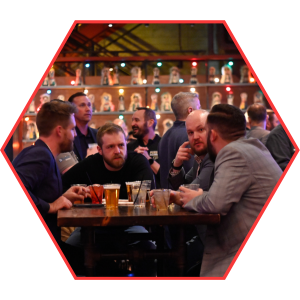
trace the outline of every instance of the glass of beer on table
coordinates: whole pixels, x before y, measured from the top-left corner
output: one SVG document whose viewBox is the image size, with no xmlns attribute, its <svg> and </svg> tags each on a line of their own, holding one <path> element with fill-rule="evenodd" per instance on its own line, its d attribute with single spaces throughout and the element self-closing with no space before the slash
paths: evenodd
<svg viewBox="0 0 300 300">
<path fill-rule="evenodd" d="M 147 189 L 147 185 L 142 183 L 134 183 L 132 186 L 132 199 L 134 203 L 134 207 L 141 208 L 145 208 Z"/>
<path fill-rule="evenodd" d="M 89 185 L 92 202 L 92 204 L 102 204 L 103 192 L 103 186 L 99 184 L 94 184 L 90 186 Z"/>
<path fill-rule="evenodd" d="M 146 187 L 147 192 L 146 193 L 146 202 L 149 202 L 150 201 L 149 194 L 149 193 L 151 189 L 151 180 L 143 180 L 142 184 Z"/>
<path fill-rule="evenodd" d="M 167 210 L 169 205 L 170 194 L 171 190 L 169 189 L 155 189 L 157 190 L 153 190 L 154 201 L 155 201 L 156 210 Z"/>
<path fill-rule="evenodd" d="M 116 209 L 118 208 L 118 204 L 119 198 L 121 184 L 105 184 L 103 185 L 104 189 L 106 204 L 106 209 Z"/>
<path fill-rule="evenodd" d="M 124 182 L 126 183 L 126 187 L 127 191 L 128 199 L 129 202 L 133 202 L 132 195 L 132 185 L 136 183 L 140 184 L 140 181 L 134 181 L 132 182 Z"/>
</svg>

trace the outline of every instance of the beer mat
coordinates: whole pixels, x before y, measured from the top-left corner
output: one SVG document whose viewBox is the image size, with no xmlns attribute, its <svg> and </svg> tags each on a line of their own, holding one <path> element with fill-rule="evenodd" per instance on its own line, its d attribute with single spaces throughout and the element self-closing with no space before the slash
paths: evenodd
<svg viewBox="0 0 300 300">
<path fill-rule="evenodd" d="M 117 202 L 122 203 L 127 203 L 128 201 L 128 199 L 119 199 L 119 201 Z M 106 200 L 104 199 L 103 198 L 102 203 L 106 203 Z"/>
<path fill-rule="evenodd" d="M 84 208 L 91 207 L 102 207 L 105 205 L 103 204 L 97 204 L 87 203 L 85 204 L 75 204 L 72 206 L 77 207 L 86 207 Z"/>
<path fill-rule="evenodd" d="M 127 206 L 133 205 L 133 202 L 129 202 L 128 199 L 119 199 L 118 205 L 119 204 L 121 206 L 125 206 L 129 205 Z M 104 200 L 103 198 L 102 203 L 106 204 L 105 198 Z"/>
</svg>

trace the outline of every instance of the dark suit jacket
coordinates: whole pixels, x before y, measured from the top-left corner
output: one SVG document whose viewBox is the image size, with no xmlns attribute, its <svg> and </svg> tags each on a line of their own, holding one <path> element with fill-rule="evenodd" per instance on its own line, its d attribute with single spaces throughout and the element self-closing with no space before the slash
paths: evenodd
<svg viewBox="0 0 300 300">
<path fill-rule="evenodd" d="M 173 125 L 162 137 L 160 142 L 158 146 L 158 152 L 160 159 L 160 182 L 162 188 L 169 188 L 168 181 L 168 174 L 171 167 L 172 162 L 175 158 L 178 150 L 181 145 L 188 140 L 188 138 L 184 121 L 175 121 Z M 194 161 L 193 156 L 191 159 L 183 162 L 183 167 L 186 173 L 192 168 Z"/>
<path fill-rule="evenodd" d="M 79 138 L 77 135 L 74 139 L 74 148 L 73 150 L 77 157 L 78 157 L 79 161 L 83 160 L 85 158 L 82 152 Z M 98 130 L 90 127 L 88 127 L 88 129 L 93 139 L 94 143 L 97 143 L 96 137 L 97 133 Z"/>
<path fill-rule="evenodd" d="M 188 184 L 190 183 L 199 184 L 201 189 L 205 190 L 203 191 L 208 191 L 210 186 L 210 179 L 211 175 L 213 172 L 214 164 L 209 158 L 208 154 L 206 154 L 206 155 L 200 164 L 200 171 L 198 176 L 197 173 L 198 165 L 196 161 L 195 160 L 192 168 L 191 168 L 187 174 L 185 174 L 185 172 L 183 168 L 181 170 L 177 175 L 172 177 L 173 176 L 169 175 L 168 179 L 174 189 L 177 190 L 181 184 Z"/>
<path fill-rule="evenodd" d="M 270 152 L 272 156 L 282 170 L 283 171 L 284 171 L 290 161 L 292 157 L 295 152 L 295 149 L 293 145 L 288 136 L 284 130 L 281 124 L 280 124 L 274 128 L 269 135 L 266 144 L 266 146 Z"/>
<path fill-rule="evenodd" d="M 48 214 L 49 208 L 50 208 L 49 203 L 53 202 L 62 195 L 62 184 L 61 177 L 56 162 L 52 153 L 46 144 L 40 140 L 36 140 L 35 145 L 26 148 L 22 150 L 12 163 L 17 173 L 35 204 L 58 243 L 60 242 L 60 231 L 58 226 L 57 228 L 57 214 Z"/>
</svg>

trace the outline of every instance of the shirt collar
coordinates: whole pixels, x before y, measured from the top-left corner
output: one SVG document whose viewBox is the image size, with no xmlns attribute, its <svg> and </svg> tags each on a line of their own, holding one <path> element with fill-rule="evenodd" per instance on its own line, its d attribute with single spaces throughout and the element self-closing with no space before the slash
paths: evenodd
<svg viewBox="0 0 300 300">
<path fill-rule="evenodd" d="M 88 127 L 87 135 L 86 136 L 83 134 L 81 132 L 76 125 L 75 129 L 78 137 L 83 137 L 81 136 L 87 137 L 91 137 L 90 128 Z"/>
<path fill-rule="evenodd" d="M 148 145 L 149 145 L 153 144 L 158 137 L 158 136 L 156 133 L 153 139 L 149 139 L 148 142 L 147 146 Z M 144 143 L 143 138 L 139 138 L 141 139 L 138 139 L 139 144 L 142 144 L 146 146 Z"/>
<path fill-rule="evenodd" d="M 200 165 L 202 161 L 202 159 L 195 154 L 194 157 L 194 158 L 198 165 Z"/>
</svg>

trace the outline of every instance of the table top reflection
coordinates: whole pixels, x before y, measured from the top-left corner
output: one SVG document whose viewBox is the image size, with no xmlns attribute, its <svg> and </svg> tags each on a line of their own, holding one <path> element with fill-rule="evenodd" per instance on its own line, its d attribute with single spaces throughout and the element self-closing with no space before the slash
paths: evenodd
<svg viewBox="0 0 300 300">
<path fill-rule="evenodd" d="M 168 210 L 157 210 L 148 204 L 143 208 L 134 207 L 133 205 L 125 205 L 119 204 L 118 209 L 108 210 L 104 207 L 92 208 L 79 207 L 81 208 L 72 207 L 71 209 L 58 211 L 58 226 L 68 226 L 81 227 L 86 226 L 90 227 L 97 226 L 122 226 L 145 225 L 180 225 L 184 224 L 188 225 L 205 224 L 218 224 L 220 221 L 220 214 L 202 214 L 194 212 L 189 212 L 174 204 L 170 205 Z"/>
</svg>

